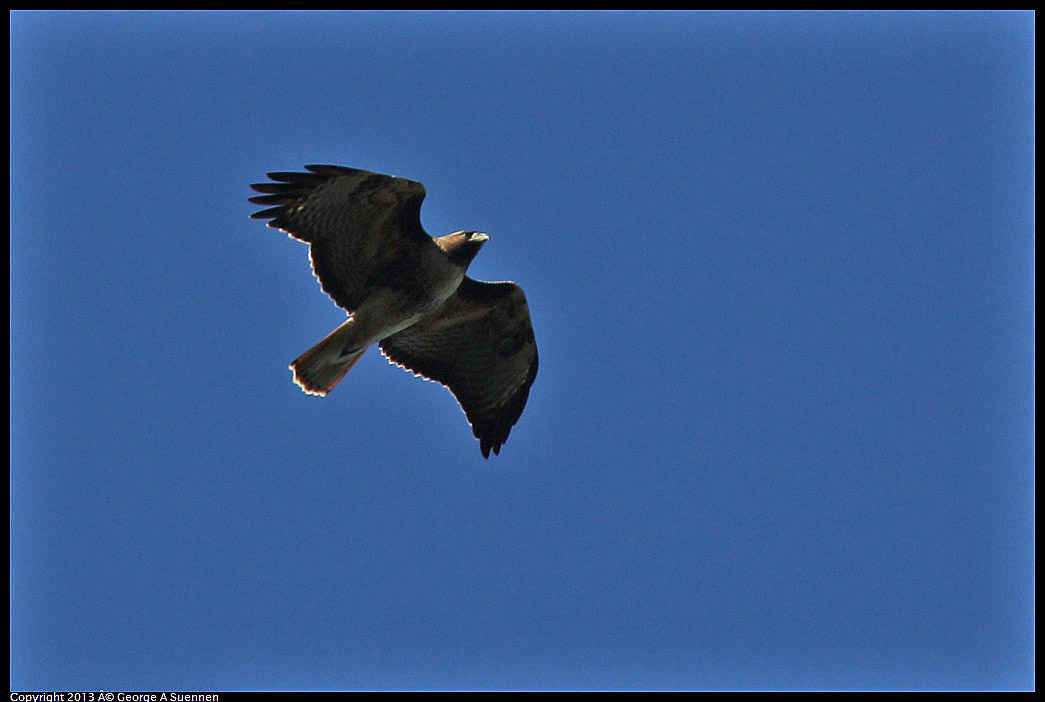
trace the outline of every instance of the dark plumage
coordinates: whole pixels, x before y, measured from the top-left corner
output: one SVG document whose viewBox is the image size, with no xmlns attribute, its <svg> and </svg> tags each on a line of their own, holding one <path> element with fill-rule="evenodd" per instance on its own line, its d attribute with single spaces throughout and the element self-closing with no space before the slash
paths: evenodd
<svg viewBox="0 0 1045 702">
<path fill-rule="evenodd" d="M 465 271 L 488 237 L 480 232 L 462 231 L 437 238 L 429 237 L 420 224 L 420 208 L 426 192 L 421 183 L 360 170 L 326 165 L 308 165 L 304 173 L 276 172 L 267 174 L 274 181 L 250 186 L 261 194 L 249 200 L 269 207 L 251 215 L 309 244 L 313 270 L 323 289 L 351 318 L 291 364 L 297 383 L 309 394 L 326 395 L 375 342 L 391 362 L 448 387 L 460 404 L 486 457 L 498 453 L 521 414 L 538 369 L 538 355 L 527 303 L 521 288 L 510 282 L 485 283 L 466 277 Z"/>
</svg>

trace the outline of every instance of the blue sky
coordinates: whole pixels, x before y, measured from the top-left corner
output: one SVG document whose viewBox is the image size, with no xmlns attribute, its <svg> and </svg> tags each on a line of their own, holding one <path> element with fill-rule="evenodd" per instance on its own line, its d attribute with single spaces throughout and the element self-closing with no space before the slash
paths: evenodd
<svg viewBox="0 0 1045 702">
<path fill-rule="evenodd" d="M 384 14 L 273 13 L 15 13 L 11 17 L 11 689 L 1024 689 L 1033 688 L 1034 20 L 1032 13 Z M 542 362 L 527 408 L 499 457 L 484 460 L 452 395 L 368 353 L 328 398 L 307 397 L 292 383 L 287 364 L 344 320 L 310 275 L 305 246 L 250 218 L 249 184 L 308 163 L 332 163 L 409 177 L 427 185 L 422 221 L 431 235 L 476 228 L 492 236 L 469 270 L 473 278 L 518 281 L 529 300 Z"/>
</svg>

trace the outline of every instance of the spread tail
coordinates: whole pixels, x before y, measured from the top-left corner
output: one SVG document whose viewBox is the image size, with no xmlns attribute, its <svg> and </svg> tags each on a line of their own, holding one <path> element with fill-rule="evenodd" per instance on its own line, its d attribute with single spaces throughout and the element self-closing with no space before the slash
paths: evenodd
<svg viewBox="0 0 1045 702">
<path fill-rule="evenodd" d="M 333 388 L 356 363 L 366 351 L 366 347 L 355 349 L 349 348 L 352 319 L 349 319 L 326 337 L 292 362 L 289 367 L 294 372 L 294 380 L 307 394 L 326 396 Z"/>
</svg>

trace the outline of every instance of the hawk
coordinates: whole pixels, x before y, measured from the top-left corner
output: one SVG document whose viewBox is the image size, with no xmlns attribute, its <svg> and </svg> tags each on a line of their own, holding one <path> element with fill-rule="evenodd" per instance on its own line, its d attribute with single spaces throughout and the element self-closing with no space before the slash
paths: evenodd
<svg viewBox="0 0 1045 702">
<path fill-rule="evenodd" d="M 306 165 L 306 172 L 274 172 L 267 175 L 273 181 L 250 186 L 262 194 L 249 200 L 269 207 L 250 215 L 310 245 L 310 262 L 321 287 L 350 318 L 290 364 L 295 381 L 306 393 L 323 396 L 330 392 L 372 344 L 377 344 L 390 362 L 447 387 L 458 401 L 486 458 L 499 452 L 522 413 L 538 370 L 538 353 L 526 299 L 521 288 L 513 282 L 479 282 L 465 275 L 469 265 L 489 237 L 481 232 L 466 230 L 435 238 L 423 231 L 419 213 L 426 191 L 422 183 L 367 171 L 330 165 Z"/>
</svg>

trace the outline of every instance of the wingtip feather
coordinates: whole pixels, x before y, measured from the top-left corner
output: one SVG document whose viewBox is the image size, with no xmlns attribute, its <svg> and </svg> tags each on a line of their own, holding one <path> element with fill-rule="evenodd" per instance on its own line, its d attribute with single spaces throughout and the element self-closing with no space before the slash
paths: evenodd
<svg viewBox="0 0 1045 702">
<path fill-rule="evenodd" d="M 284 210 L 283 206 L 277 206 L 252 213 L 249 217 L 256 219 L 263 219 L 276 217 Z"/>
</svg>

